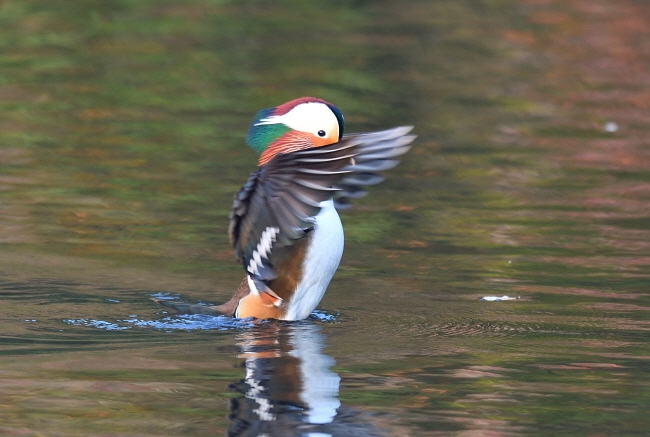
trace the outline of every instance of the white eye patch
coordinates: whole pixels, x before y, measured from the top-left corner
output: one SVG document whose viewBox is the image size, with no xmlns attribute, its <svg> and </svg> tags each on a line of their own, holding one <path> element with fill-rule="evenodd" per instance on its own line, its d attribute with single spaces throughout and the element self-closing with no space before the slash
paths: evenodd
<svg viewBox="0 0 650 437">
<path fill-rule="evenodd" d="M 326 104 L 315 102 L 301 103 L 285 114 L 278 116 L 270 116 L 262 119 L 254 126 L 283 123 L 290 128 L 297 131 L 307 132 L 320 137 L 333 137 L 338 138 L 339 134 L 339 127 L 337 118 L 330 108 Z M 321 131 L 325 132 L 325 134 L 319 133 Z"/>
</svg>

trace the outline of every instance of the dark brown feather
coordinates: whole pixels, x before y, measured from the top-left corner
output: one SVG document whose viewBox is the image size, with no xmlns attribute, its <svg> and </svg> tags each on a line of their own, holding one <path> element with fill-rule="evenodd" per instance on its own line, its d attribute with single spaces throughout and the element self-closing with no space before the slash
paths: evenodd
<svg viewBox="0 0 650 437">
<path fill-rule="evenodd" d="M 284 265 L 287 251 L 281 249 L 293 245 L 304 237 L 314 227 L 314 217 L 320 212 L 320 202 L 334 198 L 338 206 L 344 207 L 348 198 L 362 197 L 366 193 L 362 186 L 378 184 L 384 179 L 375 172 L 389 169 L 400 163 L 396 158 L 407 152 L 415 136 L 408 134 L 412 127 L 399 127 L 385 131 L 347 135 L 339 142 L 328 146 L 316 147 L 274 156 L 269 162 L 253 172 L 235 197 L 230 216 L 229 235 L 237 257 L 247 270 L 264 232 L 270 228 L 278 228 L 279 232 L 273 244 L 268 259 L 261 257 L 261 264 L 253 260 L 260 273 L 253 278 L 262 280 L 269 285 L 277 278 L 276 286 L 285 289 L 290 281 L 278 278 L 278 269 L 295 270 L 295 266 L 290 267 Z"/>
</svg>

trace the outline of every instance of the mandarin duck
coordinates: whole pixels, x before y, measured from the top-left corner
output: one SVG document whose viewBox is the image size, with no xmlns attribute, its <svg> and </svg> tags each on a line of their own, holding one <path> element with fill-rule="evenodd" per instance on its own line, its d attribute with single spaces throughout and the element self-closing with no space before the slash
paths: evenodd
<svg viewBox="0 0 650 437">
<path fill-rule="evenodd" d="M 258 166 L 235 196 L 230 215 L 229 236 L 237 257 L 247 274 L 233 297 L 226 304 L 196 309 L 197 305 L 185 306 L 163 302 L 158 302 L 182 311 L 223 314 L 241 318 L 300 320 L 308 317 L 320 302 L 339 264 L 343 252 L 344 240 L 343 228 L 337 210 L 349 207 L 349 200 L 366 194 L 363 186 L 378 184 L 385 179 L 376 172 L 394 168 L 399 162 L 397 158 L 407 152 L 415 136 L 408 134 L 413 127 L 398 127 L 378 132 L 344 134 L 344 119 L 340 110 L 330 103 L 313 97 L 303 97 L 257 113 L 248 131 L 246 143 L 259 154 Z"/>
</svg>

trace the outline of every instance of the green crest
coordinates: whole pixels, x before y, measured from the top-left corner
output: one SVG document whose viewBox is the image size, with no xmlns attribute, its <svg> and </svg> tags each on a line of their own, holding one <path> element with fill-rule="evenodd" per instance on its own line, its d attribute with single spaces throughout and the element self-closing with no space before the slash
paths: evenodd
<svg viewBox="0 0 650 437">
<path fill-rule="evenodd" d="M 259 111 L 256 115 L 254 120 L 249 128 L 246 139 L 246 144 L 258 153 L 264 152 L 268 146 L 290 130 L 290 128 L 282 123 L 270 124 L 261 124 L 257 125 L 262 119 L 267 117 L 270 115 L 273 108 Z"/>
</svg>

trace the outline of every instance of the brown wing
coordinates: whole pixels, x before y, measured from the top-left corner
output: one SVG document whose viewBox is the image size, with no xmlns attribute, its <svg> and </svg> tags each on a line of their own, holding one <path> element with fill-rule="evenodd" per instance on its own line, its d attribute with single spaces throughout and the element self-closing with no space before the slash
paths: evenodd
<svg viewBox="0 0 650 437">
<path fill-rule="evenodd" d="M 406 135 L 412 130 L 412 126 L 404 126 L 383 131 L 370 133 L 352 134 L 344 136 L 342 141 L 356 141 L 354 164 L 349 164 L 341 170 L 349 171 L 336 186 L 338 190 L 334 195 L 336 209 L 346 209 L 350 207 L 349 199 L 364 197 L 368 192 L 362 187 L 381 183 L 385 178 L 376 172 L 392 169 L 401 162 L 397 158 L 405 153 L 411 148 L 410 143 L 417 137 L 413 135 Z"/>
<path fill-rule="evenodd" d="M 288 246 L 305 236 L 314 227 L 314 218 L 320 211 L 319 203 L 337 196 L 337 202 L 345 202 L 346 198 L 360 197 L 359 193 L 366 194 L 360 186 L 378 184 L 384 179 L 375 172 L 391 168 L 398 164 L 396 157 L 406 153 L 415 137 L 407 134 L 412 128 L 401 127 L 379 132 L 347 135 L 337 144 L 277 155 L 267 164 L 253 172 L 235 197 L 230 216 L 229 234 L 237 257 L 255 280 L 269 281 L 276 277 L 273 267 L 273 248 Z"/>
<path fill-rule="evenodd" d="M 295 241 L 303 237 L 313 228 L 314 218 L 320 210 L 319 204 L 323 201 L 332 198 L 335 184 L 349 171 L 340 170 L 347 165 L 353 157 L 354 144 L 342 142 L 334 145 L 284 154 L 278 154 L 267 164 L 252 173 L 235 197 L 230 216 L 229 234 L 237 257 L 242 262 L 247 271 L 263 280 L 272 280 L 275 276 L 272 267 L 272 248 L 290 245 Z"/>
</svg>

